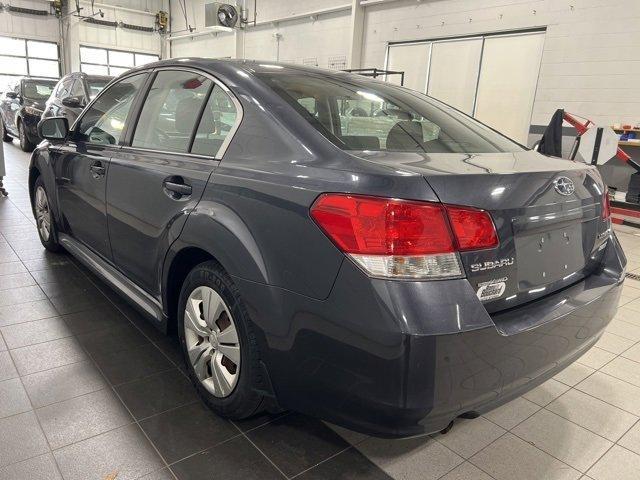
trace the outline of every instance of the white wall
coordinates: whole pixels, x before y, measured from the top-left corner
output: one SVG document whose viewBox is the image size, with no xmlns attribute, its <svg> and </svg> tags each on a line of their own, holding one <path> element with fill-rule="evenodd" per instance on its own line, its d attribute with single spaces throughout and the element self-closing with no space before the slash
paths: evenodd
<svg viewBox="0 0 640 480">
<path fill-rule="evenodd" d="M 76 16 L 68 16 L 64 23 L 66 63 L 65 71 L 76 71 L 80 69 L 79 46 L 84 45 L 162 55 L 164 41 L 157 32 L 141 32 L 118 27 L 118 28 L 97 25 L 81 21 Z M 95 18 L 100 20 L 121 22 L 148 27 L 155 27 L 155 14 L 160 10 L 168 11 L 168 0 L 100 0 L 94 8 L 94 12 L 100 10 L 104 13 L 104 17 L 96 16 Z M 81 14 L 87 16 L 92 15 L 91 2 L 81 0 L 81 5 L 84 9 Z M 76 2 L 71 2 L 72 8 Z"/>
<path fill-rule="evenodd" d="M 450 0 L 417 2 L 412 0 L 402 0 L 366 7 L 363 65 L 383 67 L 387 42 L 474 34 L 535 27 L 547 27 L 541 68 L 532 117 L 532 124 L 545 125 L 556 108 L 564 107 L 567 111 L 588 117 L 602 124 L 625 122 L 636 123 L 640 121 L 640 34 L 640 2 L 616 0 Z"/>
<path fill-rule="evenodd" d="M 385 53 L 388 42 L 478 34 L 541 27 L 547 27 L 543 56 L 531 122 L 535 125 L 545 125 L 556 108 L 563 107 L 568 111 L 586 116 L 602 124 L 640 121 L 640 1 L 610 0 L 385 0 L 364 6 L 362 67 L 384 67 Z M 351 9 L 339 9 L 351 4 L 352 0 L 257 0 L 257 19 L 261 26 L 248 28 L 243 51 L 233 34 L 220 34 L 175 41 L 172 56 L 185 55 L 230 56 L 274 60 L 277 54 L 275 33 L 281 34 L 279 57 L 281 61 L 309 62 L 316 57 L 319 66 L 327 67 L 330 58 L 348 54 L 351 37 Z M 204 7 L 204 0 L 186 0 L 189 18 L 200 30 Z M 184 21 L 176 1 L 171 1 L 172 27 L 184 28 Z M 311 13 L 327 9 L 340 10 L 311 17 Z M 253 19 L 253 1 L 248 0 L 249 18 Z"/>
<path fill-rule="evenodd" d="M 38 16 L 23 14 L 10 13 L 2 10 L 0 14 L 0 35 L 27 38 L 38 39 L 56 42 L 59 42 L 59 26 L 57 18 L 53 15 L 43 16 Z M 11 5 L 18 7 L 49 11 L 49 4 L 40 0 L 12 0 Z"/>
</svg>

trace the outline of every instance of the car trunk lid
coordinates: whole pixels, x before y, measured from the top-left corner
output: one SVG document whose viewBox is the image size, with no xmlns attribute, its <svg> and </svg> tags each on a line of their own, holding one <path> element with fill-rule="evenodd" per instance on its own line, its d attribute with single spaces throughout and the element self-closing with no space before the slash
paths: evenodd
<svg viewBox="0 0 640 480">
<path fill-rule="evenodd" d="M 530 150 L 516 153 L 497 153 L 473 155 L 461 154 L 426 154 L 387 152 L 362 153 L 363 158 L 392 166 L 396 172 L 417 173 L 422 174 L 442 203 L 470 206 L 486 210 L 492 215 L 501 244 L 493 249 L 459 253 L 468 280 L 489 312 L 496 312 L 526 303 L 575 283 L 597 268 L 607 237 L 609 222 L 602 219 L 604 186 L 596 169 L 585 164 L 545 157 Z"/>
</svg>

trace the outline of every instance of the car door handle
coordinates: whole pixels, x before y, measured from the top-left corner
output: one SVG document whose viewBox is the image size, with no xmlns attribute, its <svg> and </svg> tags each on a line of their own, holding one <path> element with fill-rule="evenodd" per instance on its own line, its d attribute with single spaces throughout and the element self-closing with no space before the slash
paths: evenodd
<svg viewBox="0 0 640 480">
<path fill-rule="evenodd" d="M 168 179 L 164 181 L 164 185 L 165 189 L 175 194 L 174 197 L 176 196 L 178 197 L 192 195 L 192 187 L 184 182 L 182 179 L 174 179 L 176 178 L 170 180 Z"/>
<path fill-rule="evenodd" d="M 104 176 L 106 172 L 105 168 L 100 161 L 97 161 L 90 165 L 90 170 L 92 173 L 93 177 L 97 179 L 98 178 Z"/>
</svg>

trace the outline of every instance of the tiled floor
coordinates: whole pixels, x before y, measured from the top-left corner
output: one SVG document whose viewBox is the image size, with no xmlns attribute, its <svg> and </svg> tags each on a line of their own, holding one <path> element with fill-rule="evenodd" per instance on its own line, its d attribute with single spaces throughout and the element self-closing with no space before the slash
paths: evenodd
<svg viewBox="0 0 640 480">
<path fill-rule="evenodd" d="M 293 413 L 275 417 L 265 415 L 242 422 L 228 422 L 202 407 L 183 372 L 175 341 L 156 332 L 114 292 L 67 256 L 46 254 L 38 241 L 30 210 L 26 185 L 28 157 L 14 145 L 5 144 L 10 198 L 0 200 L 0 479 L 4 480 L 247 479 L 253 478 L 350 479 L 554 479 L 637 480 L 640 476 L 640 282 L 627 280 L 618 314 L 599 343 L 572 366 L 538 388 L 477 420 L 460 420 L 448 434 L 399 441 L 377 440 Z M 617 232 L 629 258 L 629 270 L 640 272 L 640 232 L 622 228 Z"/>
</svg>

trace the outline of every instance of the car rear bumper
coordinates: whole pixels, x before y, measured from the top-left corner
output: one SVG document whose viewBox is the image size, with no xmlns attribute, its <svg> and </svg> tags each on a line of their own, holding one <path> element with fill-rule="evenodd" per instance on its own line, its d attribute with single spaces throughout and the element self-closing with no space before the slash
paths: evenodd
<svg viewBox="0 0 640 480">
<path fill-rule="evenodd" d="M 277 399 L 283 407 L 314 415 L 363 432 L 388 437 L 410 436 L 441 430 L 461 414 L 486 412 L 537 386 L 573 362 L 596 342 L 616 311 L 624 275 L 625 259 L 617 239 L 612 235 L 605 252 L 602 269 L 570 287 L 525 305 L 493 315 L 488 314 L 465 279 L 439 282 L 394 282 L 368 279 L 350 262 L 345 261 L 330 296 L 325 301 L 317 301 L 286 291 L 249 285 L 237 278 L 259 332 L 263 358 Z"/>
</svg>

